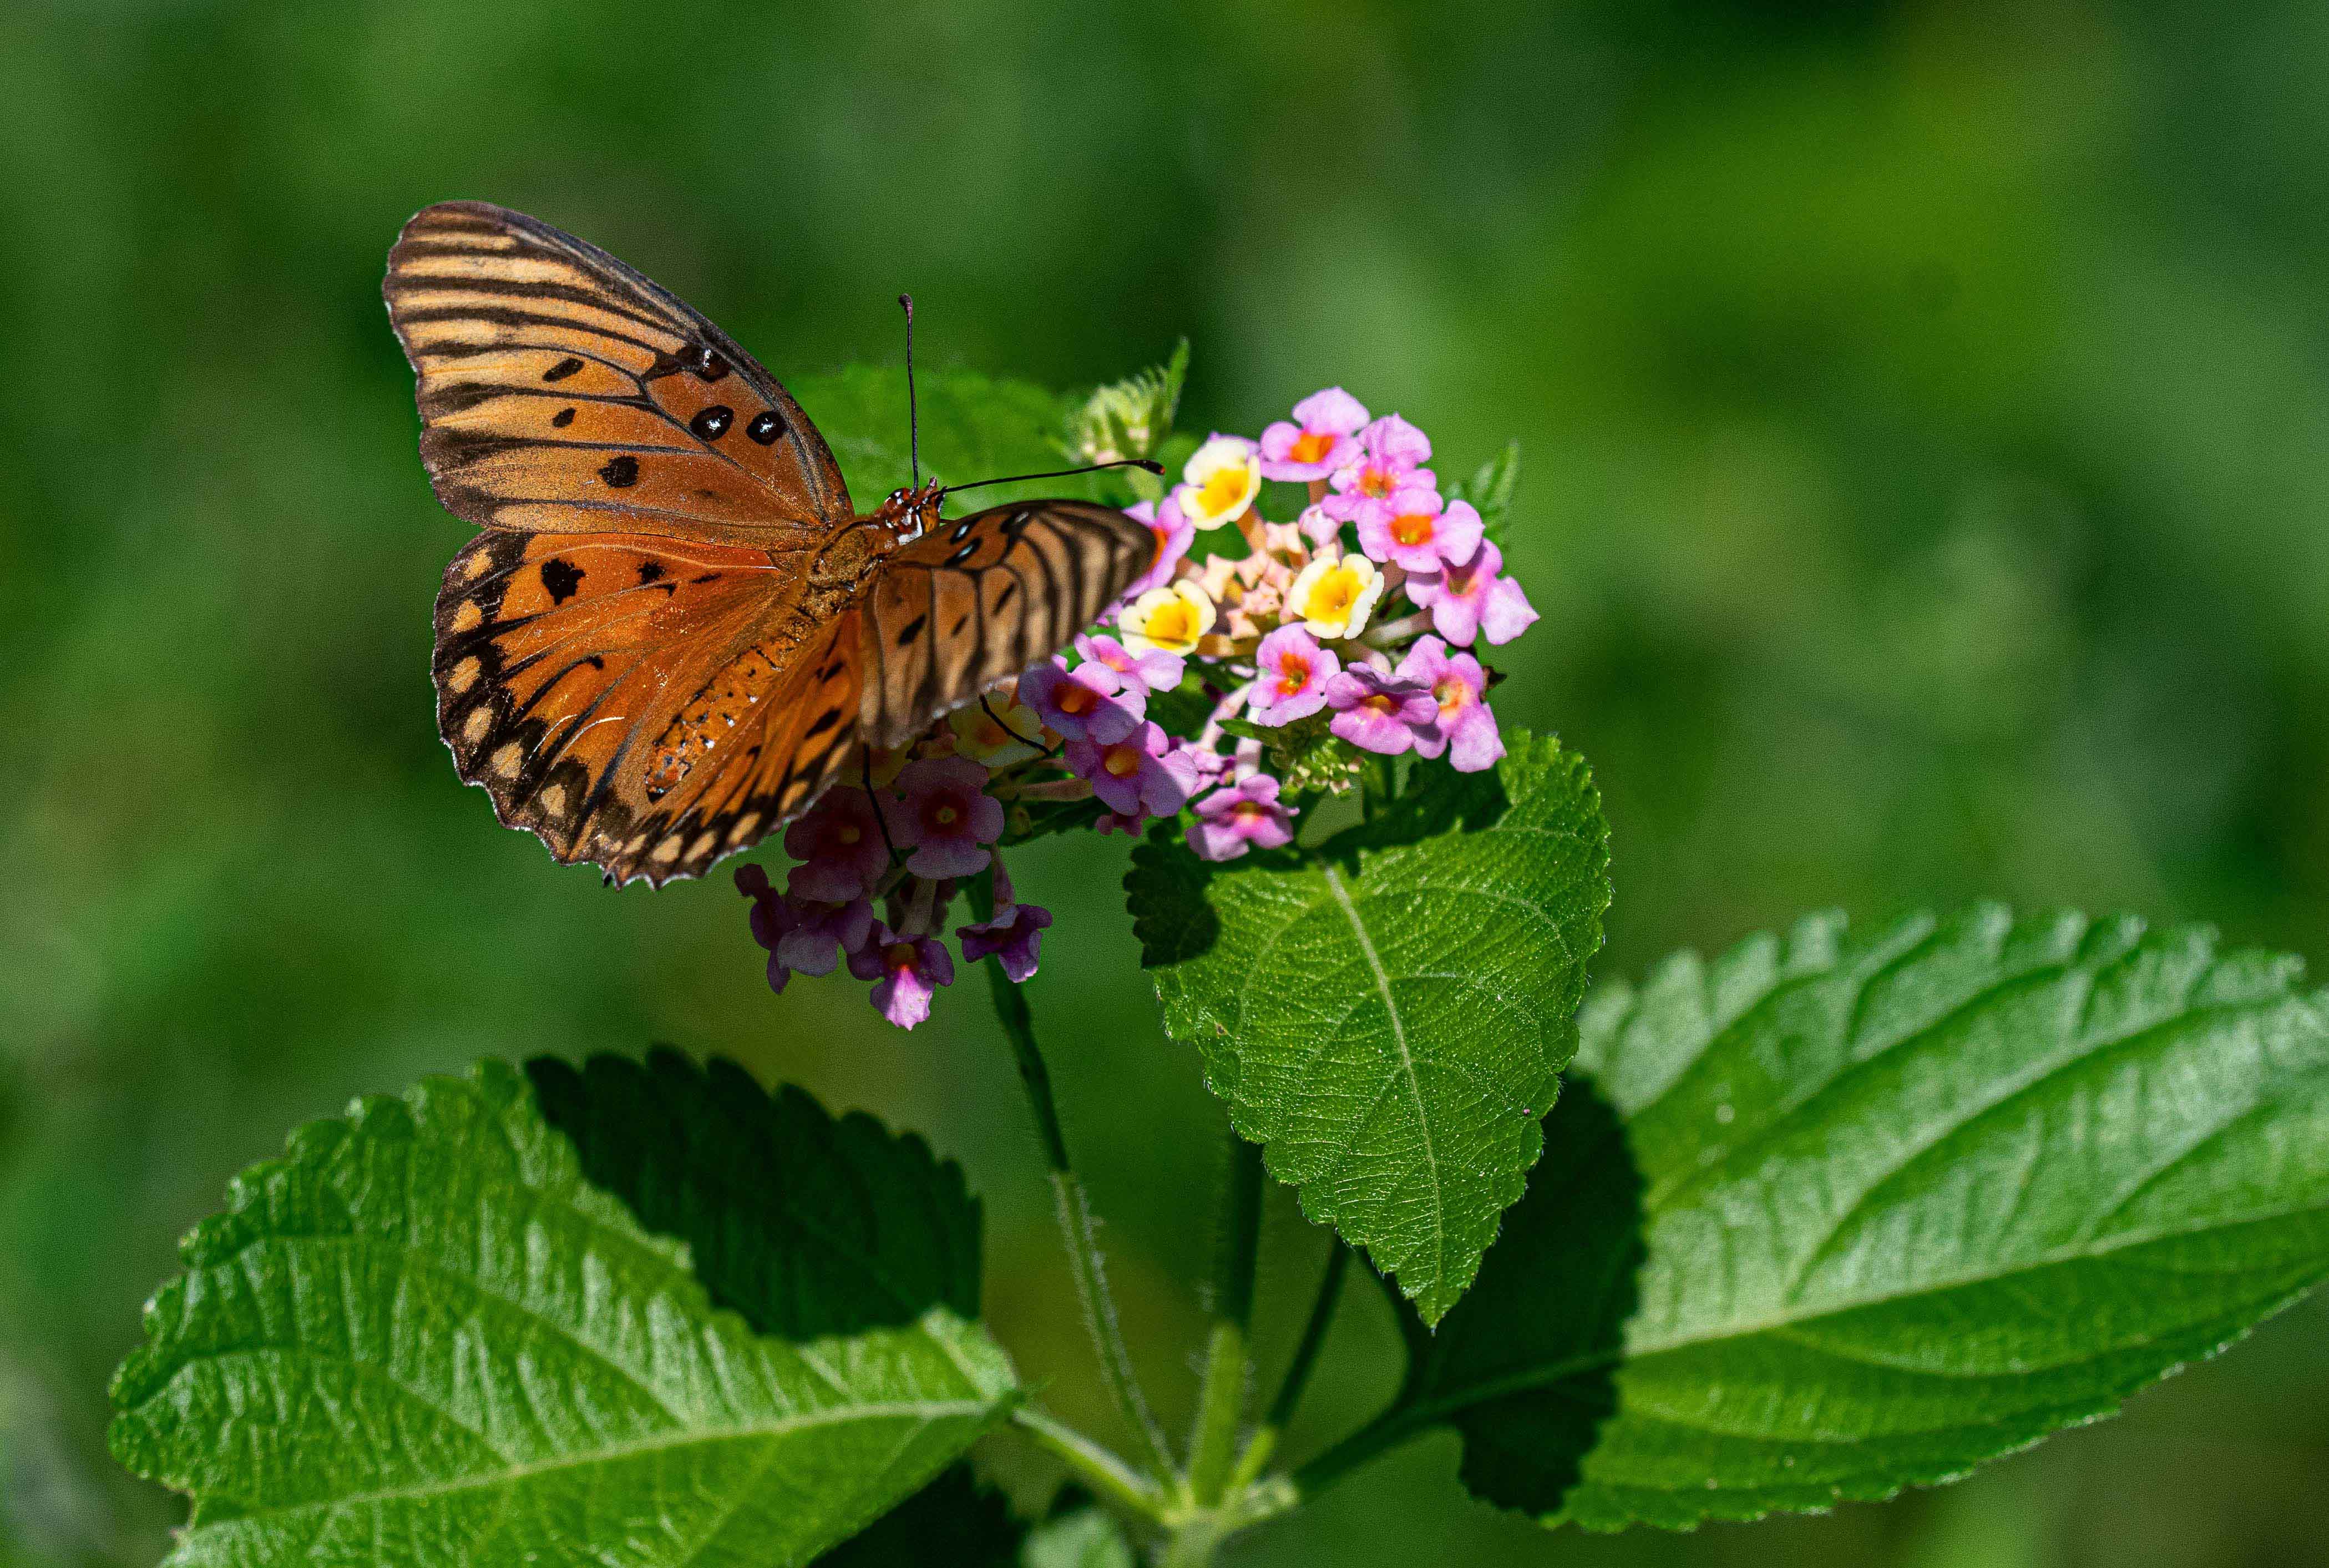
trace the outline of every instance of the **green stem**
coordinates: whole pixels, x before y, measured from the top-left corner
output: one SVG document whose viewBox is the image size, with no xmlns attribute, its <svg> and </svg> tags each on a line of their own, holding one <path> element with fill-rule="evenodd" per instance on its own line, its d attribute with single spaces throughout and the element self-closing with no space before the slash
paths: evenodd
<svg viewBox="0 0 2329 1568">
<path fill-rule="evenodd" d="M 1248 1346 L 1252 1315 L 1263 1188 L 1261 1149 L 1231 1131 L 1229 1136 L 1229 1165 L 1221 1243 L 1214 1284 L 1214 1317 L 1191 1450 L 1189 1488 L 1192 1500 L 1200 1507 L 1212 1508 L 1221 1502 L 1230 1478 L 1249 1375 Z"/>
<path fill-rule="evenodd" d="M 1274 1454 L 1278 1442 L 1295 1414 L 1335 1314 L 1350 1257 L 1350 1249 L 1337 1237 L 1332 1239 L 1319 1288 L 1305 1328 L 1278 1391 L 1260 1427 L 1254 1433 L 1230 1481 L 1229 1490 L 1237 1493 L 1258 1478 Z"/>
<path fill-rule="evenodd" d="M 986 963 L 995 1012 L 1010 1042 L 1044 1148 L 1059 1223 L 1083 1316 L 1099 1360 L 1104 1384 L 1137 1444 L 1139 1457 L 1160 1483 L 1174 1476 L 1173 1462 L 1163 1434 L 1140 1389 L 1111 1293 L 1107 1285 L 1088 1196 L 1070 1164 L 1046 1066 L 1032 1033 L 1031 1014 L 1021 988 L 1009 981 L 995 960 Z M 971 892 L 980 919 L 991 916 L 991 882 L 982 876 Z"/>
<path fill-rule="evenodd" d="M 1057 1457 L 1097 1495 L 1106 1497 L 1138 1516 L 1154 1522 L 1162 1518 L 1164 1499 L 1155 1483 L 1135 1472 L 1123 1459 L 1075 1430 L 1042 1412 L 1022 1407 L 1012 1412 L 1012 1424 L 1032 1440 Z"/>
</svg>

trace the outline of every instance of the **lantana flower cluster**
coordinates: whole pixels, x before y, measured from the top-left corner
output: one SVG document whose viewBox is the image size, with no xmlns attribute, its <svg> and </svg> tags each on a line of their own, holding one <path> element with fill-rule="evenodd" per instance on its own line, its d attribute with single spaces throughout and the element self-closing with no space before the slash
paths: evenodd
<svg viewBox="0 0 2329 1568">
<path fill-rule="evenodd" d="M 1363 756 L 1443 759 L 1458 772 L 1489 769 L 1504 754 L 1480 650 L 1510 642 L 1538 618 L 1471 502 L 1441 487 L 1427 434 L 1395 413 L 1378 417 L 1340 387 L 1307 396 L 1257 439 L 1217 432 L 1195 449 L 1169 493 L 1129 509 L 1155 535 L 1154 561 L 1105 619 L 1064 652 L 949 714 L 913 744 L 873 756 L 862 786 L 835 786 L 783 836 L 792 864 L 781 891 L 758 864 L 736 872 L 773 987 L 846 967 L 890 1023 L 913 1028 L 957 970 L 943 940 L 971 879 L 985 877 L 986 917 L 951 925 L 965 963 L 994 958 L 1014 983 L 1035 973 L 1049 912 L 1016 899 L 1000 848 L 1069 827 L 1137 836 L 1170 820 L 1197 856 L 1221 862 L 1291 845 L 1307 807 L 1355 783 Z M 1265 480 L 1301 485 L 1306 500 L 1284 521 L 1262 515 Z"/>
</svg>

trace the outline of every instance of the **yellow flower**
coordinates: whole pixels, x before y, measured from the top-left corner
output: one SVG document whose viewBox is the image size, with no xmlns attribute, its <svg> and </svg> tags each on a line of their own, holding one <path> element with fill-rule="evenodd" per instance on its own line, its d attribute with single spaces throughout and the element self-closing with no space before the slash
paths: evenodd
<svg viewBox="0 0 2329 1568">
<path fill-rule="evenodd" d="M 1202 531 L 1233 522 L 1247 511 L 1258 495 L 1261 478 L 1259 449 L 1253 443 L 1240 437 L 1215 435 L 1197 449 L 1183 467 L 1183 486 L 1177 494 L 1181 511 Z"/>
<path fill-rule="evenodd" d="M 1184 656 L 1194 651 L 1201 638 L 1215 625 L 1216 614 L 1213 603 L 1196 584 L 1180 580 L 1169 585 L 1150 590 L 1138 598 L 1118 616 L 1124 647 L 1135 656 L 1155 650 Z"/>
<path fill-rule="evenodd" d="M 1018 702 L 1008 684 L 982 702 L 974 702 L 949 713 L 947 721 L 954 732 L 956 751 L 993 770 L 1003 769 L 1041 754 L 1043 746 L 1056 745 L 1060 738 L 1047 730 L 1036 712 Z M 1040 739 L 1042 746 L 1029 742 Z"/>
<path fill-rule="evenodd" d="M 1335 559 L 1322 557 L 1313 561 L 1297 576 L 1286 597 L 1289 615 L 1300 619 L 1314 637 L 1329 639 L 1355 637 L 1363 631 L 1385 587 L 1382 578 L 1372 561 L 1356 554 Z"/>
</svg>

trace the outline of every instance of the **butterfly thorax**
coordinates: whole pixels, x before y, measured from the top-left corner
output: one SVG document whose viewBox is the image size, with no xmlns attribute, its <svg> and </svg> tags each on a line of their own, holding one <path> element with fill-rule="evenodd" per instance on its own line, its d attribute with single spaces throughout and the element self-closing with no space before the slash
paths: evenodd
<svg viewBox="0 0 2329 1568">
<path fill-rule="evenodd" d="M 944 487 L 935 479 L 923 486 L 893 491 L 871 515 L 859 516 L 830 535 L 811 562 L 808 574 L 814 600 L 819 589 L 847 598 L 896 547 L 921 535 L 938 521 Z"/>
</svg>

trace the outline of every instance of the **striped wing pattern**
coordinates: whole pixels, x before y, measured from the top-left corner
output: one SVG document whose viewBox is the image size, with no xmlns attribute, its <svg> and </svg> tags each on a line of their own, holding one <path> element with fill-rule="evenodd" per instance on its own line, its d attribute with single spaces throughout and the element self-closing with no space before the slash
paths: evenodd
<svg viewBox="0 0 2329 1568">
<path fill-rule="evenodd" d="M 853 515 L 844 482 L 828 449 L 797 403 L 761 366 L 708 320 L 608 253 L 533 219 L 481 203 L 448 203 L 416 214 L 392 250 L 383 289 L 393 326 L 417 373 L 424 461 L 447 510 L 483 526 L 565 531 L 653 532 L 722 543 L 808 545 Z"/>
<path fill-rule="evenodd" d="M 1150 566 L 1155 544 L 1148 528 L 1118 510 L 1070 499 L 1006 504 L 936 526 L 889 556 L 868 598 L 863 636 L 865 682 L 860 723 L 869 743 L 888 748 L 910 741 L 939 715 L 976 697 L 988 685 L 1023 672 L 1066 646 Z"/>
</svg>

